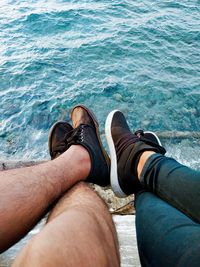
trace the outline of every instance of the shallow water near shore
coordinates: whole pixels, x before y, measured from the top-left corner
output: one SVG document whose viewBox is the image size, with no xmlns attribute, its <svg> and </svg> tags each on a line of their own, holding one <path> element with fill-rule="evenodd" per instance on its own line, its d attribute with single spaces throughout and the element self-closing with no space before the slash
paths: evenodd
<svg viewBox="0 0 200 267">
<path fill-rule="evenodd" d="M 69 122 L 69 111 L 76 103 L 83 103 L 92 108 L 100 122 L 102 134 L 105 119 L 109 111 L 117 108 L 124 112 L 132 129 L 139 128 L 161 131 L 169 130 L 190 131 L 199 131 L 200 119 L 200 91 L 199 84 L 200 64 L 199 60 L 200 50 L 200 2 L 195 0 L 171 1 L 123 1 L 119 0 L 85 1 L 44 1 L 12 1 L 1 0 L 0 12 L 0 95 L 1 99 L 0 112 L 0 140 L 1 144 L 0 157 L 4 158 L 41 159 L 48 158 L 47 139 L 50 126 L 58 119 L 65 119 Z M 178 142 L 180 149 L 192 145 L 194 141 L 189 140 L 185 143 Z M 172 146 L 172 155 L 179 157 L 176 146 Z M 199 151 L 199 143 L 195 141 L 196 148 L 190 153 Z"/>
</svg>

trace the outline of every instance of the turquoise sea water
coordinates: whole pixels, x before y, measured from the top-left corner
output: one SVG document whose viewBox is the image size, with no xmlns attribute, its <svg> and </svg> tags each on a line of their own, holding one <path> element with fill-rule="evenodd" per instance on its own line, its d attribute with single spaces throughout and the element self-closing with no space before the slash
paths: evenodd
<svg viewBox="0 0 200 267">
<path fill-rule="evenodd" d="M 83 103 L 91 107 L 99 119 L 102 133 L 106 115 L 113 109 L 121 109 L 127 117 L 132 129 L 141 128 L 163 131 L 167 130 L 192 131 L 200 131 L 200 0 L 165 1 L 139 0 L 89 0 L 85 1 L 43 0 L 1 0 L 0 7 L 0 139 L 1 146 L 0 158 L 12 158 L 39 159 L 48 157 L 47 140 L 49 128 L 58 119 L 65 119 L 69 121 L 69 111 L 76 103 Z M 191 159 L 200 141 L 195 142 L 185 141 L 168 149 L 178 157 L 183 152 Z M 195 144 L 194 151 L 190 145 Z M 188 146 L 191 150 L 188 155 Z"/>
</svg>

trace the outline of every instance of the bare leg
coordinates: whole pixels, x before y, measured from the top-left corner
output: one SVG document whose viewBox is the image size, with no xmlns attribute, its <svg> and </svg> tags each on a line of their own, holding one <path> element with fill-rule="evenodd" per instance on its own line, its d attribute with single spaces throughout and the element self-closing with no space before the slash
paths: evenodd
<svg viewBox="0 0 200 267">
<path fill-rule="evenodd" d="M 138 163 L 137 170 L 139 180 L 141 175 L 141 174 L 144 166 L 146 162 L 151 155 L 155 154 L 155 152 L 151 151 L 146 151 L 144 152 L 143 152 Z"/>
<path fill-rule="evenodd" d="M 90 158 L 88 153 L 82 146 L 70 146 L 72 147 L 55 160 L 37 166 L 13 170 L 0 172 L 0 241 L 0 252 L 2 252 L 11 246 L 26 234 L 38 221 L 46 211 L 50 204 L 52 204 L 59 196 L 76 183 L 85 179 L 90 171 Z"/>
<path fill-rule="evenodd" d="M 115 228 L 112 219 L 104 202 L 100 199 L 96 193 L 83 183 L 80 183 L 76 185 L 61 198 L 54 208 L 49 217 L 46 225 L 40 233 L 28 243 L 16 260 L 13 267 L 24 266 L 28 267 L 33 266 L 46 266 L 50 267 L 57 266 L 61 267 L 66 266 L 75 267 L 79 266 L 84 267 L 98 267 L 110 266 L 114 267 L 120 265 L 117 240 Z"/>
</svg>

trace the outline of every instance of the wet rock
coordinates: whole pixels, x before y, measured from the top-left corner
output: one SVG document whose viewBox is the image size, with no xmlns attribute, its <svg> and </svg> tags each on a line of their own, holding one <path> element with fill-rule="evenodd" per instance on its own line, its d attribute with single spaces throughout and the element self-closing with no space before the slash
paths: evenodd
<svg viewBox="0 0 200 267">
<path fill-rule="evenodd" d="M 113 99 L 119 102 L 123 101 L 123 98 L 121 94 L 117 93 L 115 94 L 113 94 Z"/>
<path fill-rule="evenodd" d="M 101 186 L 91 184 L 91 186 L 105 201 L 108 205 L 110 211 L 114 214 L 134 214 L 135 212 L 134 206 L 133 205 L 134 197 L 135 196 L 131 195 L 125 198 L 120 198 L 116 197 L 110 187 L 105 188 L 99 187 Z"/>
<path fill-rule="evenodd" d="M 150 125 L 150 121 L 149 120 L 146 120 L 142 121 L 143 128 L 144 127 L 148 127 Z"/>
<path fill-rule="evenodd" d="M 191 108 L 187 110 L 192 114 L 196 116 L 197 114 L 198 113 L 196 108 Z"/>
<path fill-rule="evenodd" d="M 165 94 L 165 98 L 168 99 L 168 100 L 173 98 L 173 95 L 171 91 L 166 91 Z"/>
</svg>

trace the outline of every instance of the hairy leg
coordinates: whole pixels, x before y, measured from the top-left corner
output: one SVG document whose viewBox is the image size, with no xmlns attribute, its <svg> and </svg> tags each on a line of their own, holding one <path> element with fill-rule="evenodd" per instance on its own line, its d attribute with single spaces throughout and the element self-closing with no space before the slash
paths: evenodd
<svg viewBox="0 0 200 267">
<path fill-rule="evenodd" d="M 43 229 L 36 237 L 32 239 L 17 258 L 13 266 L 13 267 L 24 266 L 28 267 L 35 266 L 46 266 L 50 267 L 57 266 L 61 267 L 66 266 L 75 267 L 79 266 L 84 267 L 99 267 L 110 266 L 114 267 L 120 265 L 118 246 L 115 228 L 111 217 L 105 204 L 93 190 L 83 183 L 80 183 L 76 185 L 61 198 L 58 202 L 49 216 L 46 226 Z"/>
<path fill-rule="evenodd" d="M 76 183 L 80 181 L 85 180 L 90 170 L 90 158 L 88 152 L 81 146 L 71 146 L 68 150 L 59 157 L 52 161 L 36 166 L 0 172 L 0 252 L 2 252 L 11 246 L 26 234 L 38 221 L 46 211 L 50 204 L 52 204 L 59 196 Z"/>
</svg>

